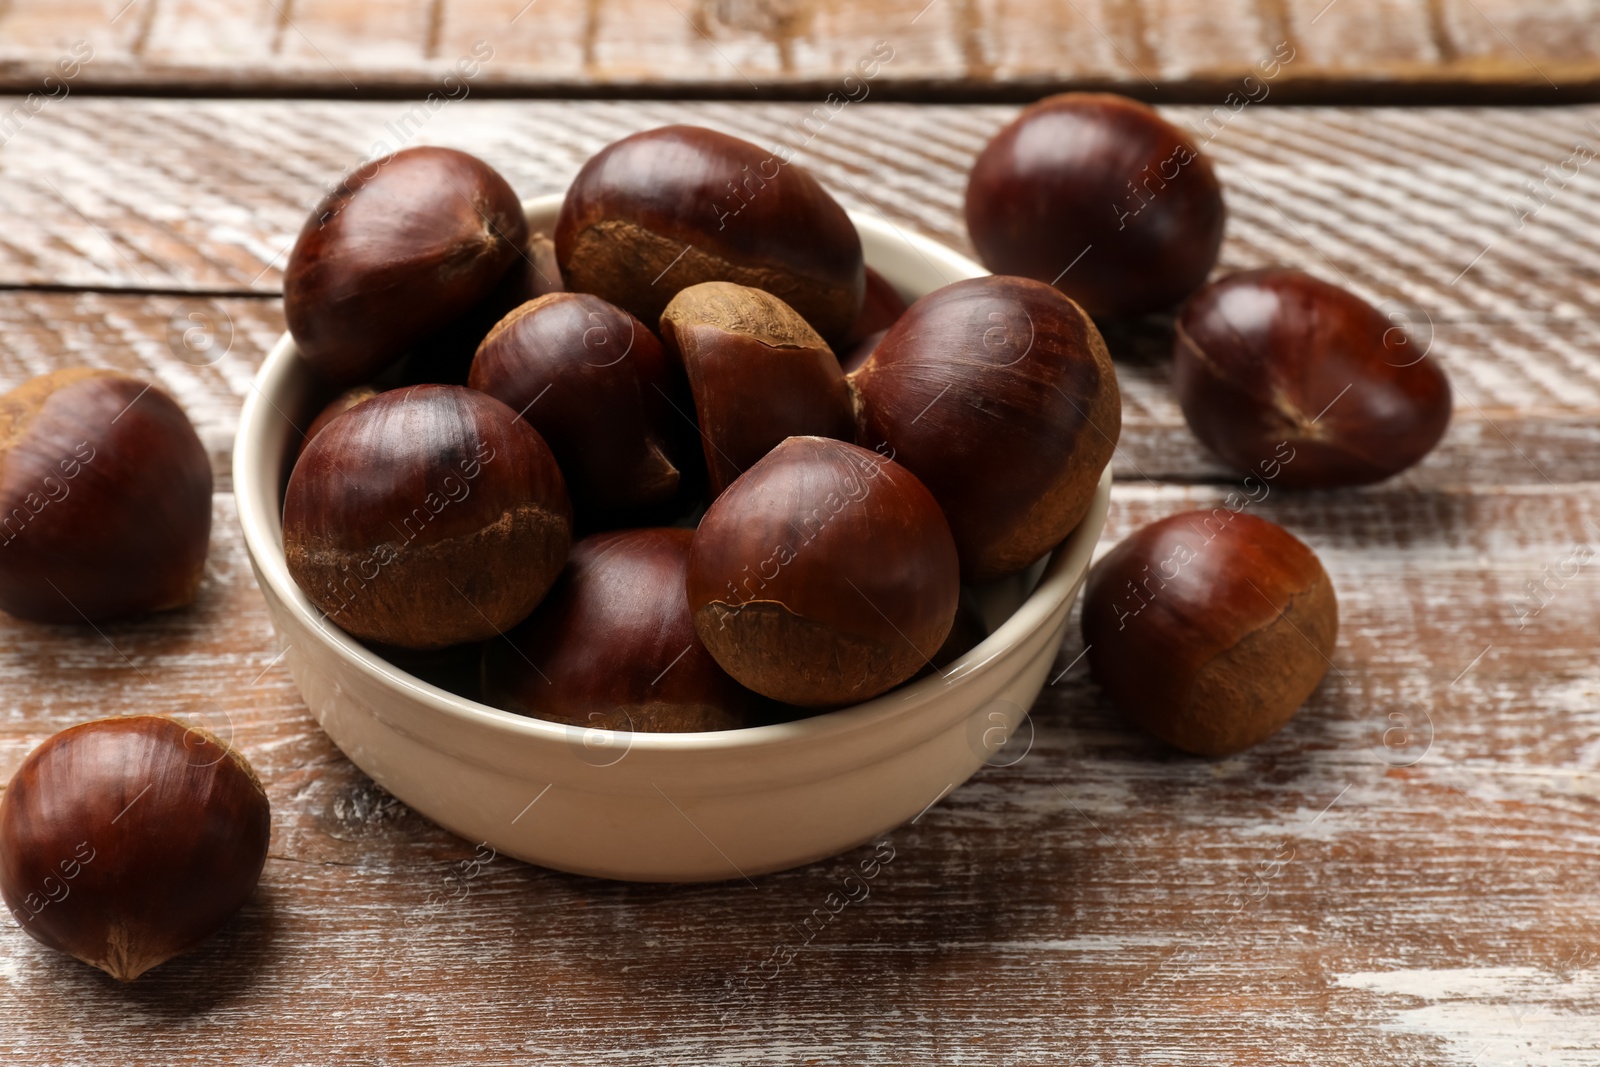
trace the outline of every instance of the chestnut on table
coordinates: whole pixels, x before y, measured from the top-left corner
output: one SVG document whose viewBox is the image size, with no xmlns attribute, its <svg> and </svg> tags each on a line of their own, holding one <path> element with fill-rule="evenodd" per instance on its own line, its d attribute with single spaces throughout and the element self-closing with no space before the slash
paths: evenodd
<svg viewBox="0 0 1600 1067">
<path fill-rule="evenodd" d="M 57 733 L 29 754 L 0 798 L 0 895 L 28 935 L 126 982 L 201 943 L 233 916 L 253 893 L 267 856 L 270 816 L 267 795 L 249 762 L 228 744 L 203 729 L 164 716 L 136 715 L 94 720 Z"/>
<path fill-rule="evenodd" d="M 34 378 L 0 397 L 0 610 L 19 618 L 56 623 L 95 622 L 184 607 L 194 600 L 202 580 L 211 529 L 212 479 L 209 457 L 185 413 L 167 393 L 147 382 L 106 370 L 73 367 Z"/>
<path fill-rule="evenodd" d="M 1333 584 L 1313 551 L 1286 530 L 1256 515 L 1224 508 L 1175 514 L 1152 524 L 1121 541 L 1093 568 L 1085 590 L 1081 624 L 1092 676 L 1116 706 L 1143 729 L 1182 749 L 1205 756 L 1226 756 L 1256 744 L 1281 728 L 1305 701 L 1329 668 L 1339 628 Z"/>
</svg>

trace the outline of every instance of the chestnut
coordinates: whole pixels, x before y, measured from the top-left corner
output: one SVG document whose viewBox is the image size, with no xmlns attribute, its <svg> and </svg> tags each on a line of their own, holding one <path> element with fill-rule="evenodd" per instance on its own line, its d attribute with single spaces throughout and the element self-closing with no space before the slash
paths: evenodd
<svg viewBox="0 0 1600 1067">
<path fill-rule="evenodd" d="M 440 147 L 414 147 L 369 163 L 350 175 L 311 213 L 291 252 L 283 282 L 285 317 L 302 355 L 318 374 L 334 385 L 351 385 L 371 378 L 405 354 L 418 340 L 444 328 L 491 293 L 528 241 L 527 223 L 516 194 L 494 168 L 466 153 Z"/>
<path fill-rule="evenodd" d="M 675 732 L 730 729 L 748 724 L 761 699 L 732 680 L 713 659 L 697 636 L 684 591 L 693 531 L 675 528 L 645 528 L 592 535 L 574 545 L 565 572 L 551 593 L 527 621 L 484 649 L 484 692 L 489 703 L 509 711 L 579 727 L 650 732 Z"/>
<path fill-rule="evenodd" d="M 571 506 L 556 462 L 540 435 L 499 400 L 461 386 L 416 386 L 384 392 L 337 417 L 306 447 L 289 478 L 284 507 L 284 540 L 289 571 L 306 596 L 336 624 L 358 638 L 411 649 L 432 649 L 490 638 L 525 618 L 544 596 L 564 565 L 571 535 Z"/>
<path fill-rule="evenodd" d="M 860 402 L 859 444 L 884 451 L 922 480 L 943 508 L 957 542 L 964 581 L 985 581 L 1022 570 L 1057 545 L 1083 518 L 1120 434 L 1120 398 L 1114 369 L 1099 331 L 1082 309 L 1048 285 L 1020 277 L 987 276 L 954 283 L 920 298 L 890 329 L 866 363 L 849 377 Z"/>
<path fill-rule="evenodd" d="M 1046 98 L 1028 107 L 985 146 L 971 170 L 965 198 L 966 225 L 983 263 L 997 273 L 1022 275 L 1053 284 L 1095 316 L 1124 316 L 1164 310 L 1198 289 L 1216 263 L 1224 230 L 1225 210 L 1221 188 L 1209 162 L 1186 135 L 1141 102 L 1113 94 L 1069 93 Z"/>
<path fill-rule="evenodd" d="M 901 464 L 847 442 L 817 437 L 792 437 L 777 446 L 734 482 L 710 506 L 693 537 L 686 588 L 697 634 L 716 661 L 740 684 L 776 700 L 803 706 L 832 706 L 869 699 L 910 678 L 938 652 L 952 627 L 960 593 L 957 553 L 946 519 L 930 492 Z"/>
<path fill-rule="evenodd" d="M 713 497 L 786 437 L 806 435 L 853 438 L 855 422 L 853 403 L 842 371 L 831 349 L 803 318 L 780 299 L 764 291 L 725 282 L 705 282 L 681 291 L 668 305 L 659 320 L 663 341 L 685 370 L 693 397 Z"/>
<path fill-rule="evenodd" d="M 204 571 L 212 513 L 212 470 L 209 456 L 184 412 L 171 397 L 151 384 L 113 371 L 74 367 L 32 379 L 0 397 L 0 609 L 16 617 L 43 622 L 93 622 L 182 607 L 194 601 Z"/>
<path fill-rule="evenodd" d="M 599 295 L 648 323 L 654 323 L 675 293 L 701 282 L 719 280 L 765 289 L 789 304 L 824 337 L 841 338 L 857 319 L 864 297 L 864 263 L 859 235 L 842 208 L 808 172 L 789 161 L 786 149 L 772 152 L 720 132 L 694 126 L 672 125 L 628 136 L 602 149 L 581 168 L 566 196 L 555 233 L 558 262 L 570 289 Z"/>
<path fill-rule="evenodd" d="M 579 521 L 594 527 L 660 513 L 679 496 L 682 480 L 678 453 L 695 447 L 681 369 L 667 357 L 655 335 L 634 317 L 594 295 L 555 292 L 524 304 L 500 321 L 482 343 L 473 362 L 468 385 L 506 403 L 543 436 L 562 471 Z"/>
<path fill-rule="evenodd" d="M 242 907 L 256 886 L 268 852 L 270 805 L 257 775 L 242 755 L 206 730 L 164 716 L 138 715 L 90 721 L 55 734 L 26 757 L 0 799 L 0 895 L 24 931 L 40 942 L 126 981 L 202 943 Z"/>
<path fill-rule="evenodd" d="M 1280 730 L 1309 696 L 1328 669 L 1337 637 L 1337 601 L 1328 575 L 1312 550 L 1278 525 L 1230 507 L 1176 514 L 1148 526 L 1123 540 L 1094 567 L 1087 580 L 1081 626 L 1091 674 L 1118 710 L 1147 732 L 1190 753 L 1217 757 L 1241 751 Z"/>
<path fill-rule="evenodd" d="M 1229 465 L 1287 488 L 1324 488 L 1367 484 L 1383 480 L 1416 463 L 1438 443 L 1447 428 L 1452 407 L 1449 383 L 1435 360 L 1414 350 L 1403 330 L 1355 294 L 1298 270 L 1275 268 L 1238 273 L 1209 285 L 1194 296 L 1177 322 L 1173 374 L 1175 391 L 1188 424 L 1203 444 Z"/>
</svg>

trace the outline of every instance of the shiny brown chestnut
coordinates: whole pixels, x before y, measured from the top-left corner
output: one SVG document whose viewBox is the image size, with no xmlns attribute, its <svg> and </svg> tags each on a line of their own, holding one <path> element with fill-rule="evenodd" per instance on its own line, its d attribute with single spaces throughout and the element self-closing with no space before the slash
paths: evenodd
<svg viewBox="0 0 1600 1067">
<path fill-rule="evenodd" d="M 40 942 L 126 981 L 200 944 L 244 906 L 257 884 L 269 848 L 270 806 L 260 780 L 242 755 L 206 730 L 164 716 L 140 715 L 90 721 L 55 734 L 26 757 L 0 799 L 0 895 L 23 930 Z"/>
<path fill-rule="evenodd" d="M 564 565 L 571 535 L 571 506 L 556 461 L 540 436 L 504 404 L 482 393 L 459 386 L 416 386 L 386 392 L 338 416 L 306 447 L 291 475 L 285 496 L 284 533 L 288 569 L 301 589 L 333 622 L 356 637 L 410 649 L 433 649 L 492 637 L 525 618 L 544 596 Z"/>
<path fill-rule="evenodd" d="M 634 317 L 594 295 L 557 292 L 526 303 L 501 320 L 480 345 L 467 383 L 519 412 L 545 439 L 563 472 L 579 522 L 590 527 L 622 523 L 661 513 L 681 495 L 683 455 L 698 449 L 681 369 L 665 354 L 658 339 Z"/>
<path fill-rule="evenodd" d="M 965 205 L 968 230 L 984 264 L 997 273 L 1022 275 L 1053 284 L 1095 316 L 1122 316 L 1163 310 L 1176 304 L 1202 284 L 1216 262 L 1224 230 L 1225 209 L 1221 188 L 1210 164 L 1188 136 L 1141 102 L 1112 94 L 1067 93 L 1033 103 L 991 140 L 977 159 L 969 177 Z"/>
<path fill-rule="evenodd" d="M 951 629 L 959 598 L 958 560 L 948 525 L 934 498 L 908 470 L 883 456 L 846 442 L 818 437 L 794 437 L 782 442 L 736 481 L 712 504 L 694 534 L 686 587 L 697 633 L 716 661 L 741 684 L 776 700 L 803 706 L 839 705 L 869 699 L 912 677 L 938 651 Z"/>
<path fill-rule="evenodd" d="M 484 647 L 484 689 L 487 702 L 508 710 L 581 728 L 649 732 L 675 732 L 731 729 L 749 724 L 763 700 L 734 682 L 712 658 L 697 636 L 684 591 L 693 531 L 674 528 L 645 528 L 592 535 L 574 545 L 563 577 L 531 617 L 500 640 Z"/>
<path fill-rule="evenodd" d="M 1226 507 L 1169 516 L 1129 536 L 1097 563 L 1087 581 L 1081 624 L 1091 673 L 1115 706 L 1144 730 L 1177 747 L 1198 755 L 1223 756 L 1246 749 L 1282 728 L 1313 691 L 1328 668 L 1338 634 L 1337 600 L 1330 579 L 1313 551 L 1287 531 L 1266 520 Z"/>
<path fill-rule="evenodd" d="M 1438 363 L 1416 347 L 1403 329 L 1353 293 L 1297 270 L 1276 268 L 1238 273 L 1207 286 L 1189 302 L 1178 322 L 1174 352 L 1174 388 L 1188 424 L 1204 445 L 1232 466 L 1286 488 L 1322 488 L 1367 484 L 1385 479 L 1418 462 L 1445 434 L 1452 408 L 1450 385 Z"/>
<path fill-rule="evenodd" d="M 668 351 L 677 356 L 687 374 L 700 429 L 713 498 L 785 438 L 809 435 L 848 439 L 854 437 L 855 417 L 852 399 L 838 360 L 821 336 L 794 310 L 769 292 L 725 282 L 705 282 L 681 291 L 667 306 L 660 319 L 661 334 Z"/>
<path fill-rule="evenodd" d="M 631 135 L 604 148 L 584 165 L 569 188 L 555 232 L 558 261 L 570 289 L 598 295 L 653 324 L 676 292 L 701 282 L 719 280 L 765 289 L 794 307 L 823 337 L 842 338 L 859 314 L 864 298 L 864 264 L 859 236 L 842 208 L 808 172 L 789 161 L 786 148 L 771 152 L 718 131 L 676 124 Z"/>
<path fill-rule="evenodd" d="M 1119 436 L 1121 407 L 1115 372 L 1099 331 L 1083 310 L 1048 285 L 1023 278 L 988 276 L 954 283 L 919 299 L 892 327 L 865 364 L 850 376 L 861 406 L 858 443 L 888 454 L 921 479 L 946 511 L 961 556 L 963 581 L 984 581 L 1020 571 L 1058 544 L 1082 520 Z"/>
<path fill-rule="evenodd" d="M 204 570 L 212 512 L 212 474 L 209 456 L 184 412 L 168 394 L 146 382 L 111 371 L 75 367 L 32 379 L 0 398 L 0 609 L 19 618 L 45 622 L 93 622 L 185 606 L 195 600 Z"/>
<path fill-rule="evenodd" d="M 290 255 L 284 279 L 284 309 L 289 329 L 303 357 L 321 377 L 335 385 L 351 385 L 373 377 L 429 335 L 451 324 L 491 293 L 528 241 L 527 223 L 516 194 L 494 168 L 466 153 L 440 147 L 415 147 L 369 163 L 351 174 L 311 213 Z"/>
</svg>

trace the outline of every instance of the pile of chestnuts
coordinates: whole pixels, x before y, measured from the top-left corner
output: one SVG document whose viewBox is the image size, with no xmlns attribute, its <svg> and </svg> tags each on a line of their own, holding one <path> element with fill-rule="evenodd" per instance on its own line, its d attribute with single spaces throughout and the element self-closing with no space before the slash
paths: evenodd
<svg viewBox="0 0 1600 1067">
<path fill-rule="evenodd" d="M 1082 519 L 1121 430 L 1116 372 L 1094 321 L 1059 289 L 1027 278 L 996 275 L 950 285 L 911 304 L 865 264 L 859 235 L 838 202 L 803 168 L 715 130 L 674 125 L 625 137 L 589 159 L 571 184 L 552 235 L 530 232 L 508 183 L 484 162 L 446 148 L 405 149 L 349 178 L 308 219 L 286 267 L 285 315 L 303 358 L 327 385 L 327 404 L 309 423 L 284 492 L 285 559 L 302 592 L 336 625 L 408 668 L 475 661 L 470 695 L 518 713 L 583 727 L 667 731 L 732 729 L 868 700 L 961 653 L 949 640 L 982 640 L 982 627 L 956 626 L 963 585 L 1016 575 L 1052 550 Z"/>
</svg>

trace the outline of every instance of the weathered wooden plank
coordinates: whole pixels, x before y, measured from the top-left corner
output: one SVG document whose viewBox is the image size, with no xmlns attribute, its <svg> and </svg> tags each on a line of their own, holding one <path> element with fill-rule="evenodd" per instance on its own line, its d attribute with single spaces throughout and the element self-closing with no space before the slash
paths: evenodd
<svg viewBox="0 0 1600 1067">
<path fill-rule="evenodd" d="M 852 209 L 877 211 L 962 249 L 970 248 L 959 217 L 967 167 L 986 139 L 1016 112 L 1011 107 L 918 107 L 866 104 L 842 110 L 809 139 L 795 130 L 809 110 L 802 105 L 460 102 L 431 113 L 413 104 L 68 100 L 51 104 L 23 125 L 3 149 L 0 200 L 12 217 L 0 241 L 0 284 L 276 292 L 285 250 L 324 188 L 373 152 L 407 143 L 443 143 L 481 154 L 502 170 L 524 196 L 559 191 L 593 150 L 628 132 L 672 121 L 698 121 L 768 144 L 805 142 L 799 154 Z M 1600 109 L 1281 109 L 1171 108 L 1169 116 L 1192 129 L 1215 160 L 1227 188 L 1231 219 L 1222 270 L 1285 262 L 1339 277 L 1380 301 L 1409 305 L 1438 323 L 1483 318 L 1580 317 L 1600 271 L 1592 167 L 1574 157 L 1574 145 L 1600 146 Z"/>
<path fill-rule="evenodd" d="M 636 887 L 571 878 L 498 859 L 470 881 L 460 872 L 474 852 L 375 790 L 314 728 L 283 670 L 224 495 L 218 498 L 213 556 L 198 607 L 136 626 L 43 629 L 1 619 L 0 779 L 48 732 L 94 714 L 158 708 L 200 716 L 242 744 L 266 779 L 277 819 L 262 893 L 241 919 L 208 948 L 123 989 L 38 947 L 13 927 L 0 930 L 0 1052 L 17 1062 L 195 1064 L 242 1056 L 258 1063 L 571 1062 L 785 1063 L 810 1058 L 861 1063 L 1241 1062 L 1455 1065 L 1593 1062 L 1597 901 L 1587 874 L 1595 848 L 1597 690 L 1591 638 L 1600 616 L 1592 563 L 1521 629 L 1514 602 L 1600 518 L 1594 486 L 1268 498 L 1261 510 L 1315 545 L 1336 580 L 1344 623 L 1334 672 L 1287 730 L 1250 752 L 1221 762 L 1180 758 L 1124 727 L 1098 697 L 1069 636 L 1026 755 L 1010 754 L 888 841 L 894 852 L 865 900 L 837 915 L 780 971 L 768 962 L 777 948 L 806 941 L 801 922 L 870 850 L 739 886 Z M 1206 489 L 1119 487 L 1107 543 L 1160 514 L 1220 499 Z"/>
<path fill-rule="evenodd" d="M 75 39 L 90 42 L 95 56 L 73 80 L 81 88 L 155 88 L 221 91 L 428 92 L 459 57 L 493 53 L 473 82 L 483 91 L 696 91 L 762 97 L 777 91 L 812 92 L 835 86 L 879 40 L 895 50 L 878 83 L 883 93 L 946 92 L 977 98 L 1071 86 L 1122 87 L 1157 100 L 1218 99 L 1284 42 L 1298 54 L 1280 89 L 1300 99 L 1449 92 L 1514 94 L 1562 101 L 1600 91 L 1600 39 L 1591 0 L 1534 8 L 1509 0 L 1287 0 L 1089 0 L 1064 5 L 1043 0 L 686 0 L 301 0 L 204 4 L 188 0 L 106 0 L 97 3 L 14 0 L 0 10 L 0 86 L 34 90 Z"/>
<path fill-rule="evenodd" d="M 152 379 L 185 404 L 211 454 L 217 485 L 224 490 L 232 483 L 228 457 L 239 411 L 255 371 L 284 326 L 278 299 L 217 298 L 0 291 L 0 389 L 57 366 L 81 363 L 114 367 Z M 1510 347 L 1511 323 L 1452 325 L 1436 330 L 1434 345 L 1457 386 L 1456 419 L 1441 445 L 1421 464 L 1392 483 L 1422 491 L 1483 483 L 1547 485 L 1594 481 L 1600 421 L 1600 387 L 1591 380 L 1600 371 L 1586 354 L 1600 345 L 1592 323 L 1560 322 L 1542 327 L 1542 335 L 1557 337 L 1569 353 L 1572 372 L 1565 380 L 1546 373 L 1551 355 L 1521 356 Z M 1124 401 L 1124 432 L 1113 464 L 1118 479 L 1128 483 L 1225 482 L 1234 477 L 1204 452 L 1187 428 L 1170 390 L 1168 330 L 1158 325 L 1134 335 L 1113 334 Z"/>
<path fill-rule="evenodd" d="M 1574 143 L 1600 146 L 1600 108 L 1502 112 L 1246 108 L 1237 114 L 1174 108 L 1170 114 L 1207 137 L 1226 184 L 1231 214 L 1222 270 L 1287 263 L 1345 283 L 1391 312 L 1445 363 L 1457 390 L 1457 421 L 1444 445 L 1404 481 L 1418 486 L 1589 480 L 1599 414 L 1600 217 L 1593 210 L 1593 168 L 1561 175 Z M 0 238 L 0 284 L 66 283 L 175 290 L 145 306 L 151 373 L 164 376 L 165 318 L 189 290 L 274 292 L 285 250 L 323 183 L 404 124 L 396 105 L 70 100 L 43 113 L 14 141 L 0 178 L 0 201 L 15 211 Z M 805 150 L 805 159 L 848 205 L 969 249 L 960 219 L 965 167 L 984 140 L 1014 109 L 996 107 L 846 108 Z M 625 132 L 687 117 L 769 144 L 788 136 L 802 111 L 793 105 L 468 103 L 448 107 L 420 128 L 418 139 L 457 145 L 493 160 L 525 194 L 558 191 L 593 149 Z M 1129 433 L 1116 461 L 1121 479 L 1214 480 L 1227 474 L 1195 447 L 1167 388 L 1167 327 L 1155 321 L 1112 339 L 1121 359 Z M 34 314 L 33 321 L 72 323 L 100 312 L 91 304 Z M 47 333 L 32 343 L 31 366 L 44 366 L 56 343 Z M 242 397 L 250 363 L 233 367 L 229 395 Z M 260 323 L 256 357 L 270 335 Z"/>
</svg>

